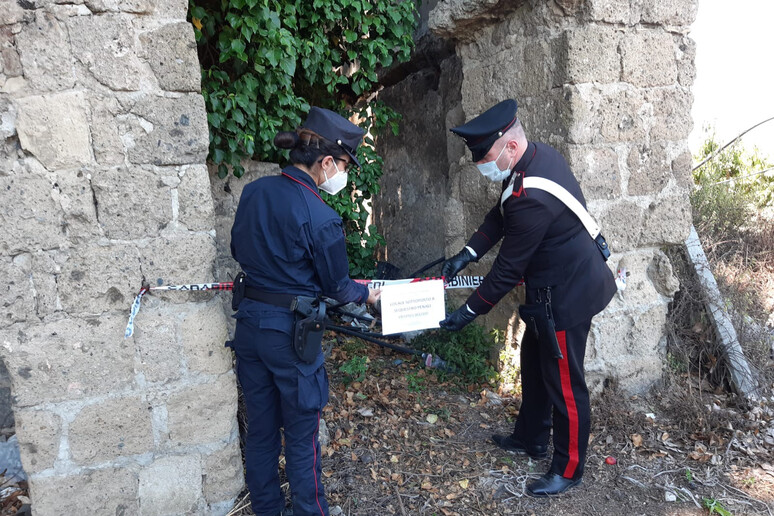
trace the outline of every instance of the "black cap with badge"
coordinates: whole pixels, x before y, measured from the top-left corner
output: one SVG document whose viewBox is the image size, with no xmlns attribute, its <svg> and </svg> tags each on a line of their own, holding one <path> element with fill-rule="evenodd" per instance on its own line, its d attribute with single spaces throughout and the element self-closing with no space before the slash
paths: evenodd
<svg viewBox="0 0 774 516">
<path fill-rule="evenodd" d="M 472 153 L 472 161 L 477 162 L 482 160 L 497 139 L 501 137 L 517 120 L 517 102 L 511 98 L 500 102 L 463 125 L 450 129 L 450 131 L 462 137 Z"/>
<path fill-rule="evenodd" d="M 356 156 L 357 148 L 361 142 L 364 135 L 365 131 L 340 115 L 327 109 L 312 106 L 302 127 L 311 131 L 339 145 L 351 159 L 358 168 L 362 167 Z"/>
</svg>

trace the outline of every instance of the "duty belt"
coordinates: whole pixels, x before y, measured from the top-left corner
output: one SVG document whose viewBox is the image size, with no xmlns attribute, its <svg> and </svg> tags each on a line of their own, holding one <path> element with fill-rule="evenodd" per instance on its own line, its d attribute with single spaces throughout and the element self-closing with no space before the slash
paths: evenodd
<svg viewBox="0 0 774 516">
<path fill-rule="evenodd" d="M 295 311 L 298 305 L 298 297 L 288 294 L 265 292 L 252 287 L 246 286 L 245 289 L 245 297 L 257 301 L 288 309 Z"/>
</svg>

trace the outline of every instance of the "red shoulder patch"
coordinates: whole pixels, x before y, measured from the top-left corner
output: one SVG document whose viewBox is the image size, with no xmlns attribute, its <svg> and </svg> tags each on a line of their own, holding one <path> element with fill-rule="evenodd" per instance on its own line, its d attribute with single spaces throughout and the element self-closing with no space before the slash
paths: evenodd
<svg viewBox="0 0 774 516">
<path fill-rule="evenodd" d="M 513 190 L 512 196 L 519 197 L 524 193 L 523 185 L 522 184 L 523 180 L 523 176 L 521 172 L 516 172 L 516 175 L 514 179 Z"/>
</svg>

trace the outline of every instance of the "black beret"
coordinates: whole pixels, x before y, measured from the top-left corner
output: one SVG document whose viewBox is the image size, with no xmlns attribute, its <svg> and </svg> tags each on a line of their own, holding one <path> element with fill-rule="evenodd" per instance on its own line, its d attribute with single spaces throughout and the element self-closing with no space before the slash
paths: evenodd
<svg viewBox="0 0 774 516">
<path fill-rule="evenodd" d="M 312 106 L 302 127 L 311 131 L 339 145 L 350 157 L 355 165 L 359 168 L 362 167 L 356 157 L 356 151 L 365 133 L 365 131 L 340 115 L 327 109 Z"/>
<path fill-rule="evenodd" d="M 511 98 L 500 102 L 463 125 L 450 129 L 450 131 L 462 137 L 471 151 L 473 161 L 477 162 L 483 159 L 496 140 L 500 138 L 516 121 L 517 102 Z"/>
</svg>

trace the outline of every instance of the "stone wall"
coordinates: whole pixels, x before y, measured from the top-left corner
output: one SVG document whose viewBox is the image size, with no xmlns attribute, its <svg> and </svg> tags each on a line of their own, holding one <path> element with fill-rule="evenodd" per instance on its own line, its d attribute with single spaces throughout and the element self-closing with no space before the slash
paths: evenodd
<svg viewBox="0 0 774 516">
<path fill-rule="evenodd" d="M 615 271 L 625 267 L 629 274 L 627 287 L 593 324 L 586 361 L 590 385 L 599 386 L 605 378 L 617 378 L 628 391 L 641 392 L 659 378 L 664 356 L 664 328 L 667 306 L 679 285 L 660 247 L 684 242 L 690 226 L 690 208 L 687 197 L 691 160 L 686 141 L 692 126 L 690 115 L 694 46 L 686 34 L 696 12 L 695 0 L 664 3 L 653 0 L 537 0 L 514 2 L 491 0 L 453 0 L 437 3 L 429 13 L 428 27 L 432 33 L 455 43 L 456 56 L 429 70 L 418 71 L 380 95 L 404 114 L 401 136 L 384 139 L 379 146 L 386 162 L 385 189 L 376 204 L 380 213 L 388 215 L 381 227 L 389 237 L 385 256 L 400 267 L 425 262 L 436 255 L 457 253 L 499 198 L 499 186 L 488 182 L 477 172 L 462 141 L 448 133 L 448 128 L 468 120 L 503 98 L 517 98 L 519 114 L 530 139 L 552 144 L 567 158 L 583 188 L 591 213 L 601 224 L 614 253 L 608 265 Z M 514 312 L 520 291 L 501 302 L 485 321 L 489 326 L 514 328 L 518 320 Z M 391 238 L 391 216 L 401 221 L 397 228 L 408 227 L 411 241 Z M 471 273 L 487 273 L 497 249 L 469 269 Z M 426 85 L 425 75 L 435 72 L 434 87 Z"/>
<path fill-rule="evenodd" d="M 129 306 L 144 281 L 152 285 L 210 281 L 216 256 L 213 205 L 206 162 L 208 131 L 192 27 L 185 22 L 187 3 L 183 0 L 42 0 L 24 1 L 0 0 L 0 180 L 3 196 L 0 208 L 0 268 L 6 281 L 0 299 L 4 310 L 0 325 L 0 355 L 10 374 L 17 434 L 35 515 L 74 514 L 158 515 L 179 514 L 226 514 L 243 485 L 236 419 L 236 389 L 230 354 L 223 347 L 228 325 L 217 298 L 203 294 L 146 295 L 133 338 L 123 339 Z"/>
</svg>

